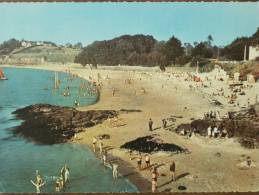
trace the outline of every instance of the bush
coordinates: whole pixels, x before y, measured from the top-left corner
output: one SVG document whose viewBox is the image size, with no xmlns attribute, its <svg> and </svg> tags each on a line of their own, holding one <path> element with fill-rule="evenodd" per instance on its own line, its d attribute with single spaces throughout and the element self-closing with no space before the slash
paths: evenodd
<svg viewBox="0 0 259 195">
<path fill-rule="evenodd" d="M 192 59 L 192 57 L 190 56 L 181 56 L 177 58 L 176 63 L 180 65 L 184 65 L 191 61 Z"/>
<path fill-rule="evenodd" d="M 199 56 L 197 57 L 193 57 L 191 61 L 191 65 L 192 67 L 196 67 L 197 66 L 197 62 L 198 60 L 199 71 L 202 72 L 207 72 L 211 71 L 214 67 L 214 64 L 211 63 L 210 60 L 207 59 Z"/>
</svg>

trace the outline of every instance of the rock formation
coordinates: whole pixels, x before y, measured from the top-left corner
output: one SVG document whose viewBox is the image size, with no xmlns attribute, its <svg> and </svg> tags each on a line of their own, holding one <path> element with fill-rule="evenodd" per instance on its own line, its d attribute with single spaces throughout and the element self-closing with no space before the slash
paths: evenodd
<svg viewBox="0 0 259 195">
<path fill-rule="evenodd" d="M 86 128 L 102 123 L 105 119 L 112 118 L 118 115 L 118 111 L 108 110 L 97 110 L 79 111 L 73 108 L 67 107 L 63 107 L 45 104 L 37 104 L 16 110 L 13 114 L 15 114 L 18 119 L 22 119 L 23 121 L 21 125 L 13 129 L 14 134 L 22 135 L 26 138 L 42 144 L 48 144 L 63 143 L 67 141 L 74 136 L 75 133 L 82 131 Z"/>
<path fill-rule="evenodd" d="M 137 151 L 145 153 L 160 152 L 158 151 L 165 152 L 171 152 L 175 153 L 188 152 L 187 150 L 179 146 L 174 144 L 164 143 L 163 140 L 162 140 L 155 135 L 149 135 L 151 136 L 140 137 L 134 140 L 128 142 L 122 145 L 121 148 L 128 149 L 133 151 Z"/>
</svg>

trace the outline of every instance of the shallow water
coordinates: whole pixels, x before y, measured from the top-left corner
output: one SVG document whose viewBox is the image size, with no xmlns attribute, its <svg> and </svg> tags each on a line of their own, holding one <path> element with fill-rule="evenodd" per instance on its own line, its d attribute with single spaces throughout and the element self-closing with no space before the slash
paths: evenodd
<svg viewBox="0 0 259 195">
<path fill-rule="evenodd" d="M 18 108 L 37 103 L 46 103 L 65 106 L 73 106 L 75 99 L 79 99 L 80 105 L 87 105 L 95 103 L 97 99 L 96 95 L 86 92 L 83 97 L 78 95 L 78 85 L 83 82 L 87 82 L 80 79 L 74 79 L 72 82 L 67 79 L 68 75 L 64 73 L 59 73 L 59 77 L 61 81 L 60 91 L 52 91 L 54 81 L 53 80 L 54 73 L 49 71 L 36 70 L 30 69 L 24 69 L 4 68 L 4 71 L 9 80 L 5 81 L 0 81 L 0 192 L 35 192 L 35 187 L 30 183 L 30 179 L 35 180 L 35 170 L 39 170 L 47 184 L 42 188 L 42 192 L 54 192 L 54 180 L 59 175 L 61 166 L 67 163 L 70 169 L 70 182 L 65 192 L 136 192 L 137 188 L 126 179 L 120 178 L 117 182 L 113 182 L 111 170 L 103 167 L 101 163 L 87 147 L 81 145 L 71 144 L 58 144 L 49 146 L 43 145 L 37 145 L 20 137 L 13 136 L 10 129 L 20 124 L 21 121 L 15 119 L 11 113 Z M 70 97 L 61 96 L 66 86 L 70 86 Z"/>
</svg>

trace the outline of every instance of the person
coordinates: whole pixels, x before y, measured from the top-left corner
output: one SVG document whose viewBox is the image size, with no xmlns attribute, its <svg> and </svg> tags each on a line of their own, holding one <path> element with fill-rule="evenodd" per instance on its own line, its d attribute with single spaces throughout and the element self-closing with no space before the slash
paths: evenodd
<svg viewBox="0 0 259 195">
<path fill-rule="evenodd" d="M 64 180 L 62 176 L 59 177 L 60 186 L 60 190 L 64 188 L 65 187 Z"/>
<path fill-rule="evenodd" d="M 93 142 L 92 140 L 93 147 L 93 151 L 96 152 L 96 147 L 97 141 L 96 137 L 93 137 Z"/>
<path fill-rule="evenodd" d="M 208 137 L 211 137 L 211 126 L 209 126 L 207 130 L 207 133 Z"/>
<path fill-rule="evenodd" d="M 153 127 L 153 122 L 151 118 L 149 120 L 149 131 L 152 131 L 153 130 L 152 125 Z"/>
<path fill-rule="evenodd" d="M 166 119 L 163 119 L 162 121 L 162 125 L 164 129 L 167 127 L 167 123 Z"/>
<path fill-rule="evenodd" d="M 139 171 L 141 170 L 142 157 L 140 151 L 137 158 L 137 163 Z"/>
<path fill-rule="evenodd" d="M 38 170 L 37 169 L 35 175 L 36 173 L 36 183 L 40 184 L 43 183 L 43 179 L 42 179 L 41 175 L 40 175 Z"/>
<path fill-rule="evenodd" d="M 115 163 L 111 163 L 113 176 L 114 181 L 118 179 L 118 169 L 119 165 Z"/>
<path fill-rule="evenodd" d="M 211 134 L 212 137 L 215 137 L 215 132 L 213 127 Z"/>
<path fill-rule="evenodd" d="M 99 151 L 101 155 L 103 151 L 103 142 L 101 138 L 99 141 Z"/>
<path fill-rule="evenodd" d="M 68 181 L 69 183 L 69 175 L 70 175 L 68 166 L 67 165 L 66 163 L 65 165 L 64 169 L 65 167 L 64 172 L 64 179 L 65 185 Z"/>
<path fill-rule="evenodd" d="M 79 106 L 79 101 L 77 100 L 75 100 L 74 104 L 75 106 Z"/>
<path fill-rule="evenodd" d="M 55 183 L 55 192 L 60 192 L 60 183 L 58 177 Z"/>
<path fill-rule="evenodd" d="M 172 175 L 172 181 L 175 181 L 175 176 L 176 166 L 174 161 L 173 160 L 170 166 L 170 171 Z"/>
<path fill-rule="evenodd" d="M 219 111 L 218 110 L 215 114 L 216 116 L 216 120 L 220 121 L 221 120 Z"/>
<path fill-rule="evenodd" d="M 44 184 L 45 186 L 45 182 L 43 182 L 43 180 L 41 176 L 42 175 L 40 175 L 38 170 L 37 169 L 35 175 L 36 173 L 36 182 L 34 183 L 31 179 L 31 183 L 36 187 L 36 192 L 39 193 L 40 193 L 40 189 Z"/>
<path fill-rule="evenodd" d="M 113 89 L 112 92 L 112 96 L 115 96 L 115 89 Z"/>
<path fill-rule="evenodd" d="M 147 153 L 145 156 L 145 158 L 146 168 L 150 167 L 150 157 Z"/>
<path fill-rule="evenodd" d="M 217 137 L 218 135 L 218 128 L 215 126 L 213 130 L 213 137 Z"/>
<path fill-rule="evenodd" d="M 107 152 L 108 151 L 104 150 L 103 155 L 102 157 L 104 166 L 106 166 L 107 158 Z"/>
<path fill-rule="evenodd" d="M 219 137 L 227 137 L 227 131 L 224 127 L 221 133 L 221 136 Z"/>
<path fill-rule="evenodd" d="M 156 192 L 157 188 L 157 182 L 159 174 L 158 175 L 157 169 L 155 166 L 152 172 L 152 191 L 153 193 Z"/>
<path fill-rule="evenodd" d="M 132 150 L 130 148 L 129 152 L 130 160 L 134 159 L 132 157 Z"/>
<path fill-rule="evenodd" d="M 41 193 L 40 188 L 45 185 L 45 182 L 39 183 L 36 181 L 36 183 L 31 180 L 30 180 L 32 184 L 36 187 L 36 193 L 40 193 L 40 191 Z"/>
<path fill-rule="evenodd" d="M 65 187 L 66 187 L 66 185 L 69 180 L 69 169 L 66 163 L 61 169 L 60 174 L 61 172 L 61 176 L 60 176 L 62 179 L 63 184 L 62 182 L 62 188 Z"/>
</svg>

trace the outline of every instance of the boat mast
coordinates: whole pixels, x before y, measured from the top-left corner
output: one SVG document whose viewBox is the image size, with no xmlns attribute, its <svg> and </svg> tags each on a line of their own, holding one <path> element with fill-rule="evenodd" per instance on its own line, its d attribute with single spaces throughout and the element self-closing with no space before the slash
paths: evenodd
<svg viewBox="0 0 259 195">
<path fill-rule="evenodd" d="M 57 77 L 58 77 L 57 72 L 54 72 L 54 89 L 57 89 L 58 88 Z"/>
</svg>

